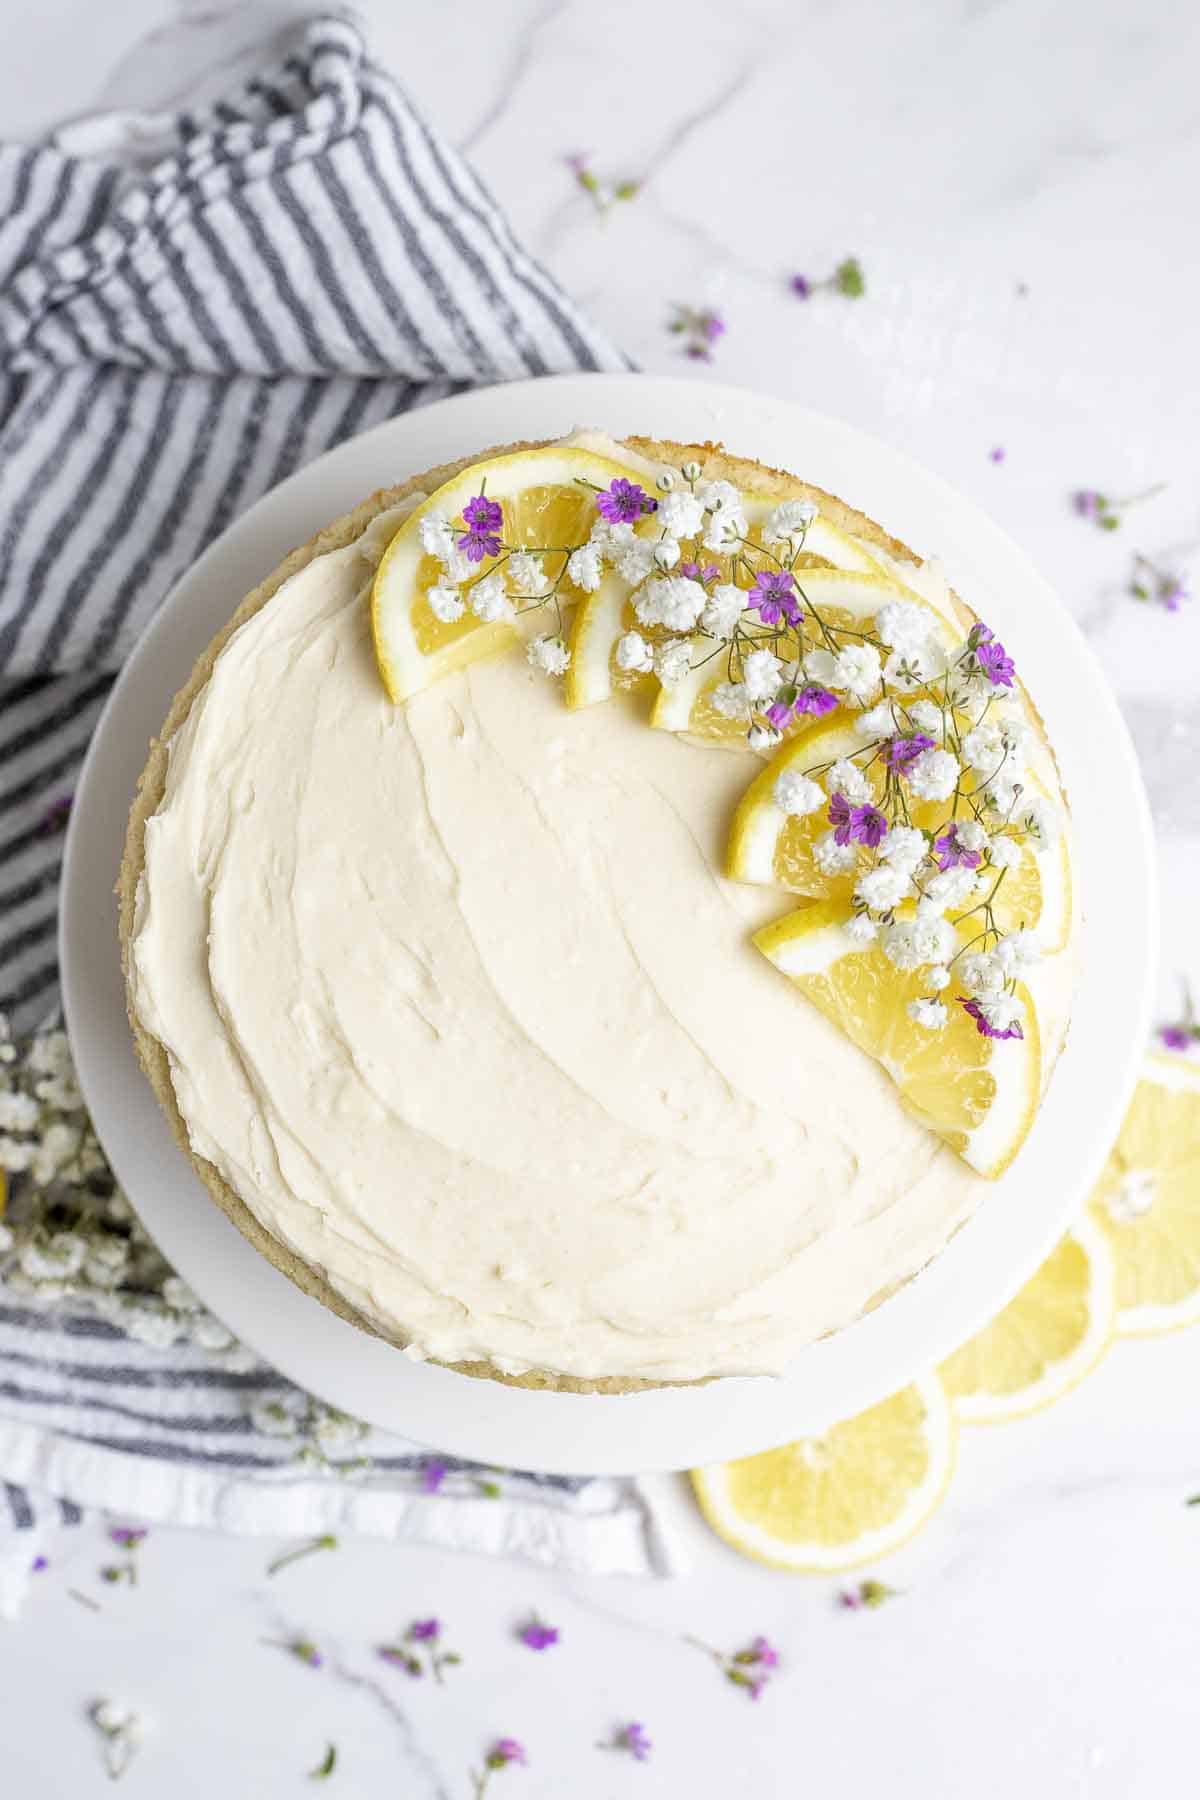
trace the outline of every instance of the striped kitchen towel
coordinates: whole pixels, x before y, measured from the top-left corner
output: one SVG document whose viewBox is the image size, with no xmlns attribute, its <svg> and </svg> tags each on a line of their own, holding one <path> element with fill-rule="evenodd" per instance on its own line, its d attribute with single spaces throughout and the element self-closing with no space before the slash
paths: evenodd
<svg viewBox="0 0 1200 1800">
<path fill-rule="evenodd" d="M 375 422 L 472 385 L 557 372 L 630 366 L 514 240 L 502 214 L 467 164 L 433 132 L 342 19 L 320 19 L 305 27 L 294 52 L 203 113 L 89 120 L 36 147 L 0 146 L 0 1001 L 18 1034 L 56 1010 L 55 913 L 64 820 L 82 755 L 116 669 L 176 577 L 243 508 L 306 460 Z M 234 1367 L 221 1330 L 174 1284 L 172 1305 L 144 1285 L 147 1248 L 136 1243 L 88 1304 L 77 1298 L 94 1258 L 86 1224 L 21 1226 L 21 1190 L 40 1180 L 27 1117 L 39 1080 L 72 1130 L 79 1124 L 62 1040 L 47 1037 L 22 1103 L 0 1031 L 0 1154 L 13 1182 L 8 1226 L 0 1226 L 0 1529 L 19 1577 L 41 1532 L 79 1517 L 79 1502 L 152 1518 L 278 1533 L 358 1529 L 525 1554 L 582 1567 L 662 1568 L 667 1555 L 632 1484 L 503 1478 L 498 1501 L 479 1472 L 434 1466 L 417 1445 L 372 1439 L 364 1459 L 338 1439 L 347 1429 L 251 1358 Z"/>
</svg>

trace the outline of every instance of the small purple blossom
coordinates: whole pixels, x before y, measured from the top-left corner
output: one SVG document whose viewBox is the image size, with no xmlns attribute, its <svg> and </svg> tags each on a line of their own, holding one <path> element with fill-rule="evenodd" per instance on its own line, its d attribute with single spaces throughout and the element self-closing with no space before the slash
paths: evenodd
<svg viewBox="0 0 1200 1800">
<path fill-rule="evenodd" d="M 1002 644 L 997 641 L 990 629 L 985 626 L 978 626 L 972 633 L 974 653 L 977 664 L 993 685 L 1012 688 L 1015 666 Z"/>
<path fill-rule="evenodd" d="M 448 1465 L 443 1459 L 435 1458 L 429 1460 L 425 1465 L 422 1472 L 421 1483 L 423 1492 L 427 1494 L 436 1494 L 440 1489 L 448 1472 Z"/>
<path fill-rule="evenodd" d="M 120 1547 L 127 1549 L 134 1549 L 144 1541 L 148 1534 L 148 1528 L 114 1527 L 109 1530 L 109 1537 L 111 1542 Z"/>
<path fill-rule="evenodd" d="M 796 273 L 790 278 L 789 285 L 791 292 L 799 298 L 806 299 L 810 298 L 813 290 L 811 281 L 801 273 Z"/>
<path fill-rule="evenodd" d="M 989 1022 L 979 1002 L 959 996 L 957 1001 L 974 1021 L 978 1032 L 985 1037 L 996 1040 L 1023 1039 L 1023 1031 L 1019 1021 L 1015 1019 L 1005 1029 L 998 1029 Z"/>
<path fill-rule="evenodd" d="M 720 572 L 719 564 L 710 563 L 702 567 L 699 563 L 692 561 L 686 561 L 679 564 L 677 572 L 679 576 L 699 581 L 705 586 L 718 579 Z"/>
<path fill-rule="evenodd" d="M 657 511 L 657 501 L 648 495 L 641 486 L 624 478 L 615 478 L 608 488 L 599 492 L 596 499 L 597 510 L 608 523 L 634 523 L 644 515 Z"/>
<path fill-rule="evenodd" d="M 1159 1037 L 1165 1048 L 1177 1052 L 1187 1052 L 1191 1047 L 1196 1035 L 1195 1028 L 1175 1024 L 1160 1028 Z"/>
<path fill-rule="evenodd" d="M 503 520 L 502 507 L 497 503 L 490 500 L 482 493 L 470 500 L 463 510 L 463 520 L 468 528 L 457 540 L 457 545 L 471 562 L 479 563 L 487 556 L 497 556 L 503 547 L 499 535 Z"/>
<path fill-rule="evenodd" d="M 869 1578 L 860 1582 L 853 1587 L 841 1590 L 838 1596 L 838 1605 L 847 1610 L 876 1609 L 897 1594 L 897 1590 L 874 1578 Z"/>
<path fill-rule="evenodd" d="M 303 1638 L 295 1638 L 286 1640 L 267 1640 L 288 1652 L 293 1657 L 312 1669 L 320 1669 L 324 1664 L 324 1655 L 313 1641 Z"/>
<path fill-rule="evenodd" d="M 649 1761 L 653 1748 L 652 1741 L 641 1723 L 631 1722 L 616 1731 L 609 1747 L 626 1751 L 638 1762 Z"/>
<path fill-rule="evenodd" d="M 40 1554 L 33 1559 L 31 1566 L 31 1573 L 37 1573 L 44 1572 L 49 1566 L 48 1558 L 44 1555 Z"/>
<path fill-rule="evenodd" d="M 518 1632 L 519 1640 L 527 1647 L 535 1651 L 542 1651 L 557 1644 L 561 1638 L 558 1629 L 549 1627 L 535 1617 Z"/>
<path fill-rule="evenodd" d="M 794 705 L 797 715 L 823 716 L 836 708 L 840 704 L 837 695 L 815 683 L 807 683 L 798 692 Z"/>
<path fill-rule="evenodd" d="M 377 1654 L 380 1659 L 391 1666 L 400 1668 L 413 1678 L 421 1678 L 424 1673 L 423 1666 L 417 1657 L 401 1645 L 384 1645 L 377 1647 Z"/>
<path fill-rule="evenodd" d="M 436 1641 L 441 1635 L 441 1623 L 435 1616 L 427 1619 L 414 1621 L 410 1627 L 408 1635 L 413 1642 L 429 1642 Z"/>
<path fill-rule="evenodd" d="M 52 836 L 62 831 L 68 822 L 72 811 L 74 796 L 69 794 L 59 798 L 51 804 L 43 815 L 38 828 L 41 835 Z"/>
<path fill-rule="evenodd" d="M 763 622 L 769 625 L 785 624 L 795 627 L 801 622 L 803 614 L 796 595 L 794 577 L 789 570 L 768 571 L 762 569 L 756 574 L 753 586 L 749 591 L 746 604 L 748 609 L 757 611 Z"/>
<path fill-rule="evenodd" d="M 1105 505 L 1104 497 L 1097 490 L 1078 490 L 1072 496 L 1072 507 L 1078 515 L 1089 520 L 1096 520 Z"/>
<path fill-rule="evenodd" d="M 511 1764 L 527 1767 L 528 1761 L 526 1750 L 518 1740 L 509 1736 L 496 1741 L 486 1759 L 486 1767 L 490 1770 L 501 1769 Z"/>
<path fill-rule="evenodd" d="M 1180 574 L 1160 567 L 1147 557 L 1137 553 L 1134 558 L 1134 574 L 1131 584 L 1131 591 L 1136 598 L 1144 602 L 1155 602 L 1171 613 L 1177 613 L 1192 596 L 1187 578 Z"/>
<path fill-rule="evenodd" d="M 828 811 L 828 817 L 834 832 L 834 842 L 842 847 L 848 845 L 851 840 L 853 810 L 843 794 L 835 792 L 831 799 Z"/>
<path fill-rule="evenodd" d="M 958 822 L 951 820 L 945 830 L 933 843 L 933 852 L 943 872 L 955 867 L 977 868 L 982 860 L 981 851 L 967 849 L 960 841 Z"/>
<path fill-rule="evenodd" d="M 905 735 L 895 735 L 886 741 L 883 751 L 883 760 L 891 770 L 904 774 L 909 770 L 924 751 L 934 747 L 934 740 L 926 734 L 919 732 Z"/>
<path fill-rule="evenodd" d="M 688 307 L 677 307 L 669 328 L 672 333 L 684 335 L 685 341 L 683 347 L 684 353 L 694 360 L 712 361 L 712 347 L 726 332 L 728 326 L 720 314 L 710 309 L 701 310 Z"/>
<path fill-rule="evenodd" d="M 746 1655 L 748 1660 L 765 1669 L 774 1670 L 778 1668 L 780 1661 L 779 1653 L 765 1636 L 759 1635 L 752 1642 Z"/>
<path fill-rule="evenodd" d="M 1006 449 L 1002 446 L 994 446 L 989 454 L 991 461 L 995 464 L 1000 464 L 1004 462 L 1006 458 Z"/>
<path fill-rule="evenodd" d="M 851 807 L 844 795 L 839 792 L 832 796 L 828 812 L 829 821 L 833 827 L 835 843 L 842 846 L 857 842 L 875 849 L 889 829 L 888 820 L 880 810 L 870 803 Z"/>
<path fill-rule="evenodd" d="M 788 701 L 779 699 L 769 704 L 765 711 L 765 718 L 772 727 L 780 731 L 784 730 L 791 721 L 794 710 L 794 701 Z"/>
</svg>

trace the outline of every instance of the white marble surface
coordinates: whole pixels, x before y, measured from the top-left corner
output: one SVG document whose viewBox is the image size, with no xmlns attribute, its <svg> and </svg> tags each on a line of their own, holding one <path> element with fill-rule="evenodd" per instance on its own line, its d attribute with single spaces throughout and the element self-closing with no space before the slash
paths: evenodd
<svg viewBox="0 0 1200 1800">
<path fill-rule="evenodd" d="M 374 0 L 365 10 L 378 51 L 476 161 L 530 245 L 648 369 L 682 367 L 665 325 L 673 302 L 719 306 L 728 323 L 712 376 L 793 395 L 897 442 L 991 510 L 1056 582 L 1112 677 L 1142 754 L 1161 837 L 1164 1017 L 1187 965 L 1200 978 L 1193 923 L 1200 852 L 1199 746 L 1200 601 L 1173 619 L 1123 594 L 1135 547 L 1200 571 L 1200 441 L 1194 428 L 1200 269 L 1193 232 L 1200 154 L 1195 88 L 1200 16 L 1169 0 L 1040 6 L 1036 0 L 931 0 L 919 9 L 870 0 L 749 0 L 720 12 L 681 0 L 509 0 L 507 5 Z M 878 1615 L 839 1612 L 833 1583 L 770 1575 L 709 1540 L 679 1489 L 671 1497 L 696 1558 L 692 1579 L 663 1586 L 558 1579 L 446 1555 L 359 1544 L 265 1580 L 266 1545 L 156 1532 L 136 1591 L 106 1592 L 98 1615 L 67 1597 L 68 1582 L 95 1591 L 99 1530 L 56 1552 L 19 1626 L 0 1627 L 4 1792 L 19 1800 L 99 1793 L 106 1786 L 82 1708 L 96 1694 L 124 1695 L 155 1721 L 127 1783 L 130 1794 L 265 1800 L 297 1793 L 330 1740 L 342 1753 L 331 1794 L 459 1800 L 489 1739 L 511 1731 L 529 1744 L 531 1768 L 497 1777 L 502 1792 L 536 1797 L 821 1792 L 1123 1799 L 1184 1791 L 1194 1764 L 1194 1672 L 1200 1647 L 1200 1516 L 1182 1502 L 1200 1483 L 1200 1333 L 1120 1346 L 1075 1396 L 1024 1424 L 966 1434 L 951 1497 L 934 1523 L 881 1571 L 906 1593 Z M 96 105 L 167 106 L 300 7 L 108 0 L 101 40 L 85 0 L 26 0 L 0 60 L 0 132 L 27 135 Z M 442 1691 L 373 1666 L 369 1646 L 416 1616 L 436 1610 L 468 1660 Z M 730 1649 L 762 1629 L 782 1647 L 785 1673 L 754 1708 L 681 1640 L 688 1632 Z M 1161 481 L 1170 485 L 1110 537 L 1074 518 L 1067 497 L 1079 485 L 1129 494 Z M 563 168 L 567 150 L 591 151 L 599 174 L 643 178 L 640 198 L 600 220 Z M 824 274 L 848 251 L 862 257 L 870 291 L 861 302 L 790 296 L 788 273 Z M 644 1719 L 659 1748 L 643 1769 L 593 1749 L 626 1718 Z M 328 1669 L 309 1672 L 258 1640 L 295 1626 L 331 1652 Z M 539 1659 L 511 1639 L 530 1604 L 563 1629 L 563 1644 Z"/>
</svg>

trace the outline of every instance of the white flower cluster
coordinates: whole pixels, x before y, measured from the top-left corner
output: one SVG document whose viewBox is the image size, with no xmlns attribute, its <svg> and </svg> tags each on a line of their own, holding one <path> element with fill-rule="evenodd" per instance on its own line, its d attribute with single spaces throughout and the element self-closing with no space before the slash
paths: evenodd
<svg viewBox="0 0 1200 1800">
<path fill-rule="evenodd" d="M 443 566 L 438 579 L 425 589 L 425 599 L 434 617 L 443 624 L 455 624 L 470 613 L 482 624 L 512 623 L 520 612 L 546 604 L 553 596 L 555 587 L 546 570 L 544 553 L 525 550 L 505 552 L 501 561 L 485 574 L 457 548 L 456 527 L 441 513 L 431 511 L 420 518 L 419 533 L 423 550 Z M 529 662 L 545 674 L 562 675 L 570 665 L 570 653 L 560 632 L 542 637 L 529 646 Z M 568 559 L 564 570 L 579 587 L 592 592 L 601 580 L 600 547 L 590 543 L 577 549 Z"/>
</svg>

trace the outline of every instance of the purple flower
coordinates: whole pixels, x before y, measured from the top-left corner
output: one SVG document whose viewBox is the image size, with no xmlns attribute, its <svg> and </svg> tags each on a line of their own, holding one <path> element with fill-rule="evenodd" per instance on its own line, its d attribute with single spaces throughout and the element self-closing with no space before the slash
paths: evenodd
<svg viewBox="0 0 1200 1800">
<path fill-rule="evenodd" d="M 760 570 L 756 575 L 746 603 L 749 610 L 757 610 L 763 622 L 769 625 L 784 623 L 794 627 L 799 624 L 803 616 L 795 591 L 794 578 L 789 570 L 770 571 Z"/>
<path fill-rule="evenodd" d="M 799 690 L 794 704 L 797 715 L 805 714 L 820 717 L 837 708 L 839 701 L 835 694 L 815 683 L 809 683 Z"/>
<path fill-rule="evenodd" d="M 871 803 L 865 803 L 854 808 L 851 818 L 851 836 L 853 840 L 860 842 L 872 849 L 876 848 L 889 829 L 889 823 L 885 815 Z"/>
<path fill-rule="evenodd" d="M 713 312 L 706 312 L 700 316 L 699 327 L 710 346 L 726 333 L 727 327 L 723 319 L 717 314 Z"/>
<path fill-rule="evenodd" d="M 312 1668 L 317 1669 L 323 1667 L 324 1657 L 316 1644 L 306 1639 L 293 1639 L 283 1646 L 296 1658 Z"/>
<path fill-rule="evenodd" d="M 517 1739 L 506 1737 L 496 1741 L 485 1760 L 487 1769 L 501 1769 L 511 1764 L 527 1766 L 528 1759 L 525 1749 Z"/>
<path fill-rule="evenodd" d="M 1105 503 L 1102 495 L 1096 490 L 1079 490 L 1072 495 L 1072 504 L 1077 514 L 1090 520 L 1096 519 Z"/>
<path fill-rule="evenodd" d="M 979 627 L 972 635 L 976 638 L 974 652 L 977 663 L 993 684 L 1008 687 L 1013 686 L 1014 663 L 1007 654 L 1003 645 L 996 640 L 988 627 Z"/>
<path fill-rule="evenodd" d="M 918 732 L 907 735 L 896 735 L 887 740 L 883 752 L 883 759 L 889 768 L 902 774 L 909 770 L 921 754 L 926 750 L 934 747 L 934 740 L 926 734 Z"/>
<path fill-rule="evenodd" d="M 436 1494 L 441 1487 L 448 1471 L 448 1465 L 443 1459 L 435 1458 L 428 1461 L 423 1468 L 421 1483 L 423 1491 L 427 1494 Z"/>
<path fill-rule="evenodd" d="M 1006 449 L 1002 446 L 995 446 L 990 453 L 990 459 L 993 463 L 997 464 L 1004 463 L 1006 456 Z"/>
<path fill-rule="evenodd" d="M 38 1554 L 33 1560 L 31 1566 L 31 1572 L 35 1573 L 44 1572 L 49 1566 L 49 1561 L 44 1555 Z"/>
<path fill-rule="evenodd" d="M 409 1630 L 408 1637 L 416 1642 L 436 1641 L 441 1634 L 441 1622 L 435 1617 L 422 1620 L 414 1621 Z"/>
<path fill-rule="evenodd" d="M 720 573 L 719 564 L 711 563 L 702 568 L 697 562 L 687 561 L 679 564 L 678 571 L 679 576 L 699 581 L 706 585 L 716 580 Z"/>
<path fill-rule="evenodd" d="M 652 1743 L 642 1723 L 632 1722 L 617 1731 L 613 1741 L 615 1746 L 627 1750 L 639 1763 L 648 1760 L 652 1751 Z"/>
<path fill-rule="evenodd" d="M 802 299 L 810 298 L 812 291 L 812 284 L 809 279 L 802 274 L 797 273 L 791 277 L 789 285 L 793 294 Z"/>
<path fill-rule="evenodd" d="M 1189 1050 L 1194 1040 L 1194 1030 L 1183 1024 L 1174 1024 L 1160 1028 L 1159 1035 L 1164 1047 L 1172 1051 L 1185 1052 Z"/>
<path fill-rule="evenodd" d="M 546 1625 L 535 1617 L 521 1629 L 518 1635 L 521 1642 L 532 1650 L 541 1651 L 558 1643 L 560 1636 L 559 1631 Z"/>
<path fill-rule="evenodd" d="M 634 523 L 644 515 L 657 511 L 657 501 L 646 494 L 641 486 L 624 478 L 615 478 L 607 489 L 598 493 L 596 500 L 597 509 L 603 518 L 610 523 Z"/>
<path fill-rule="evenodd" d="M 490 499 L 482 492 L 464 507 L 462 516 L 468 530 L 458 538 L 457 544 L 471 562 L 479 563 L 487 556 L 498 556 L 502 547 L 499 534 L 503 521 L 502 507 Z"/>
<path fill-rule="evenodd" d="M 564 159 L 568 168 L 577 175 L 584 173 L 588 166 L 589 153 L 574 152 L 567 155 Z"/>
<path fill-rule="evenodd" d="M 418 1658 L 402 1646 L 394 1645 L 378 1646 L 377 1653 L 379 1658 L 392 1666 L 401 1668 L 413 1678 L 422 1678 L 424 1671 Z"/>
<path fill-rule="evenodd" d="M 148 1528 L 114 1527 L 109 1530 L 110 1541 L 119 1546 L 126 1549 L 134 1549 L 148 1536 Z"/>
<path fill-rule="evenodd" d="M 794 709 L 794 701 L 776 700 L 767 707 L 764 715 L 769 723 L 776 729 L 782 731 L 791 721 Z"/>
<path fill-rule="evenodd" d="M 61 797 L 52 803 L 43 815 L 38 829 L 41 834 L 48 836 L 56 834 L 64 829 L 70 817 L 74 796 L 69 794 Z"/>
<path fill-rule="evenodd" d="M 773 1670 L 779 1666 L 780 1658 L 778 1652 L 765 1636 L 759 1635 L 754 1639 L 749 1647 L 750 1659 L 761 1668 Z"/>
<path fill-rule="evenodd" d="M 1160 598 L 1166 610 L 1173 613 L 1179 611 L 1182 604 L 1191 598 L 1190 590 L 1186 580 L 1180 576 L 1168 580 L 1160 593 Z"/>
<path fill-rule="evenodd" d="M 844 847 L 850 843 L 853 826 L 853 810 L 843 794 L 835 792 L 831 799 L 828 811 L 828 817 L 834 831 L 834 842 Z"/>
<path fill-rule="evenodd" d="M 959 839 L 957 821 L 950 821 L 941 836 L 934 840 L 933 851 L 941 870 L 945 871 L 958 866 L 974 869 L 981 863 L 981 852 L 967 849 Z"/>
<path fill-rule="evenodd" d="M 841 1590 L 838 1599 L 839 1605 L 846 1610 L 876 1609 L 891 1598 L 896 1596 L 897 1590 L 874 1578 L 869 1578 L 858 1583 L 855 1587 Z"/>
<path fill-rule="evenodd" d="M 991 1039 L 1002 1040 L 1015 1038 L 1023 1040 L 1023 1032 L 1019 1021 L 1015 1020 L 1005 1029 L 998 1029 L 989 1023 L 978 1001 L 966 999 L 960 996 L 958 1002 L 975 1022 L 977 1031 L 982 1035 Z"/>
</svg>

